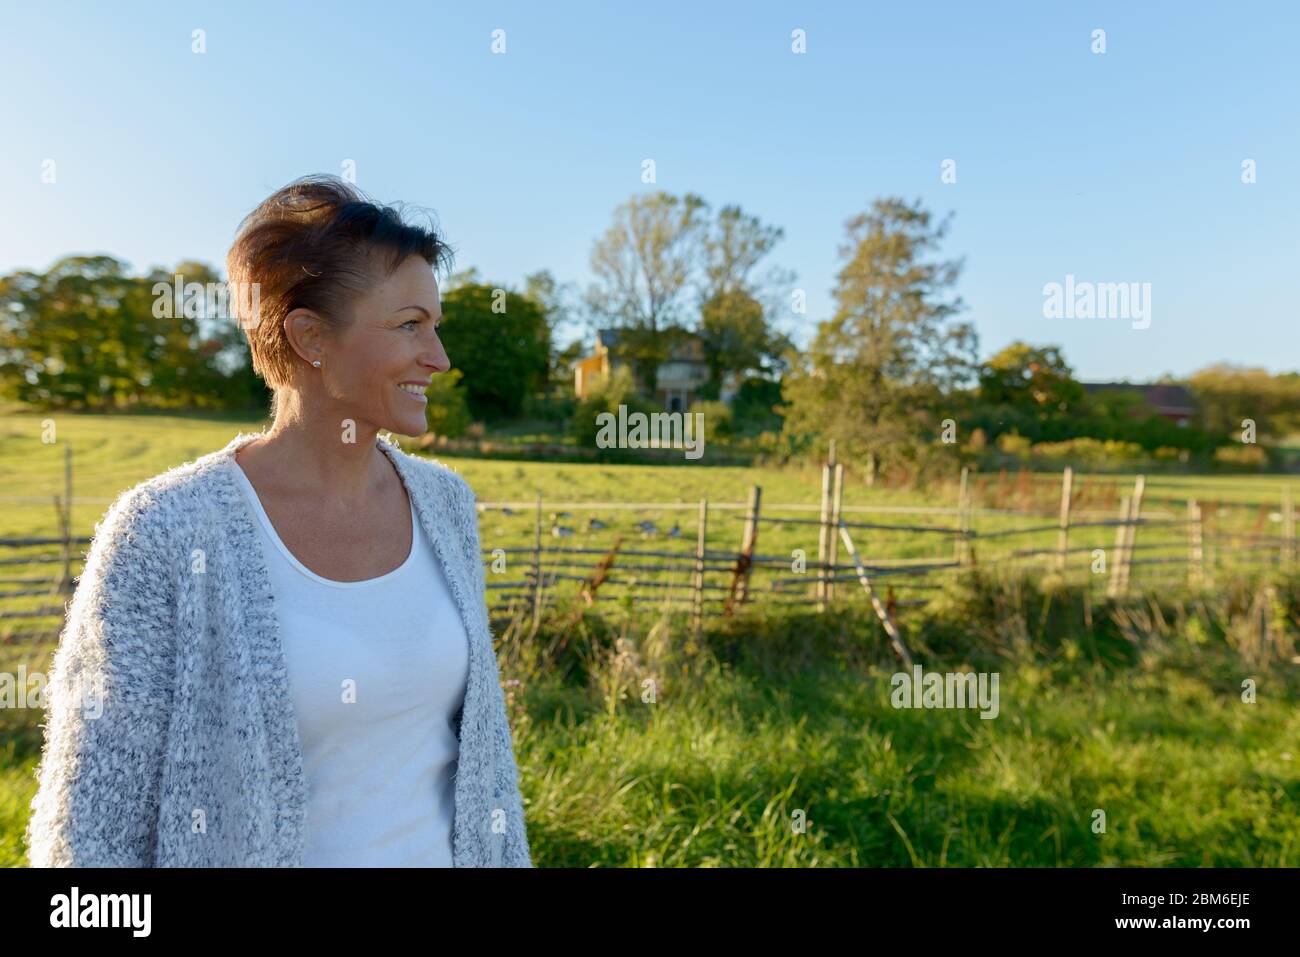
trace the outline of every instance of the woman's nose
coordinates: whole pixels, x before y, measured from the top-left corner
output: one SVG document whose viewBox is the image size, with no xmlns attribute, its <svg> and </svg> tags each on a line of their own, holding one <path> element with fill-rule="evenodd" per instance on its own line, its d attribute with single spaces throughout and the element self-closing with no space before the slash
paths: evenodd
<svg viewBox="0 0 1300 957">
<path fill-rule="evenodd" d="M 436 372 L 447 372 L 450 368 L 450 360 L 436 332 L 432 332 L 430 341 L 420 358 L 421 363 L 430 367 Z"/>
</svg>

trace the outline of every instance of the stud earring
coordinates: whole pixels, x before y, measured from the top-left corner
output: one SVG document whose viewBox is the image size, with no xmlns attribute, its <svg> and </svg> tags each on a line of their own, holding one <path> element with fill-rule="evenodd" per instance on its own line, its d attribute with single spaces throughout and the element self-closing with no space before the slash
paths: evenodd
<svg viewBox="0 0 1300 957">
<path fill-rule="evenodd" d="M 312 361 L 312 365 L 318 369 L 321 365 L 321 360 L 317 359 Z"/>
</svg>

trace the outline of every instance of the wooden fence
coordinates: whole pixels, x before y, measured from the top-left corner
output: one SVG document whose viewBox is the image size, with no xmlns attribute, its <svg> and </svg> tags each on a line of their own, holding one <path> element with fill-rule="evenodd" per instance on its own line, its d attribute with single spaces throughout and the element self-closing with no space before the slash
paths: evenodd
<svg viewBox="0 0 1300 957">
<path fill-rule="evenodd" d="M 907 658 L 894 622 L 901 609 L 926 603 L 949 576 L 970 568 L 1029 562 L 1060 574 L 1086 573 L 1110 598 L 1121 598 L 1131 589 L 1135 567 L 1149 583 L 1177 578 L 1195 589 L 1211 588 L 1226 565 L 1260 561 L 1294 565 L 1297 553 L 1295 509 L 1287 486 L 1279 506 L 1280 535 L 1263 534 L 1274 507 L 1259 505 L 1252 529 L 1226 530 L 1219 520 L 1233 504 L 1186 500 L 1178 510 L 1152 510 L 1143 475 L 1112 512 L 1080 508 L 1081 491 L 1068 467 L 1061 475 L 1059 503 L 1049 510 L 974 507 L 972 475 L 963 468 L 955 506 L 846 506 L 843 502 L 845 472 L 833 458 L 823 466 L 820 503 L 769 504 L 759 486 L 751 487 L 744 502 L 542 502 L 479 503 L 481 518 L 489 512 L 532 519 L 531 544 L 501 546 L 482 536 L 490 610 L 497 617 L 525 612 L 538 619 L 544 606 L 572 595 L 590 605 L 600 602 L 651 603 L 688 614 L 696 634 L 709 614 L 733 615 L 739 606 L 759 601 L 765 605 L 806 607 L 826 614 L 845 602 L 867 600 L 902 658 Z M 56 637 L 88 537 L 71 535 L 72 471 L 67 459 L 63 494 L 54 496 L 58 536 L 0 539 L 0 641 Z M 629 545 L 625 531 L 606 544 L 553 545 L 543 533 L 543 513 L 568 517 L 577 510 L 618 513 L 682 512 L 695 527 L 683 532 L 678 521 L 666 535 L 646 520 L 636 526 L 644 541 Z M 778 534 L 811 546 L 815 527 L 816 557 L 800 548 L 781 555 L 763 545 Z M 933 553 L 923 556 L 887 556 L 887 536 L 904 536 L 907 551 L 927 542 Z M 9 569 L 53 565 L 53 575 L 6 574 Z M 1000 474 L 995 496 L 1011 498 L 1017 494 Z M 709 539 L 729 538 L 733 546 L 709 548 Z M 552 524 L 553 535 L 566 537 L 575 531 Z M 1014 548 L 1017 539 L 1037 539 L 1030 547 Z M 1098 536 L 1111 534 L 1114 540 L 1100 544 Z"/>
<path fill-rule="evenodd" d="M 1071 468 L 1061 474 L 1059 504 L 1046 516 L 1040 511 L 973 507 L 969 471 L 962 470 L 956 507 L 876 506 L 847 507 L 843 504 L 844 466 L 831 460 L 823 468 L 821 503 L 765 505 L 761 487 L 751 487 L 746 503 L 552 502 L 551 509 L 615 511 L 619 509 L 696 512 L 694 535 L 692 548 L 627 548 L 621 537 L 608 547 L 556 546 L 544 542 L 541 498 L 533 502 L 534 536 L 531 546 L 484 548 L 492 612 L 514 616 L 522 603 L 536 617 L 544 605 L 563 599 L 569 586 L 589 605 L 599 600 L 650 603 L 689 612 L 695 634 L 709 611 L 731 616 L 738 605 L 757 600 L 765 604 L 803 606 L 823 614 L 854 598 L 866 598 L 901 659 L 911 662 L 894 620 L 900 609 L 927 603 L 926 593 L 943 589 L 945 577 L 971 568 L 1030 563 L 1057 574 L 1083 573 L 1110 598 L 1121 598 L 1130 592 L 1136 567 L 1151 584 L 1176 575 L 1194 589 L 1212 588 L 1216 575 L 1228 565 L 1261 562 L 1294 564 L 1297 554 L 1295 512 L 1289 488 L 1285 489 L 1280 507 L 1281 535 L 1263 535 L 1262 527 L 1273 507 L 1259 505 L 1251 532 L 1223 531 L 1213 519 L 1235 505 L 1187 499 L 1184 513 L 1146 508 L 1146 477 L 1139 476 L 1114 513 L 1077 509 L 1078 491 Z M 925 558 L 862 558 L 874 533 L 900 534 L 936 542 L 936 554 Z M 817 527 L 817 558 L 764 553 L 762 529 Z M 709 549 L 705 545 L 719 517 L 744 520 L 734 549 Z M 846 516 L 874 513 L 942 516 L 947 522 L 854 521 Z M 524 576 L 500 581 L 493 564 L 512 554 L 523 558 Z M 481 503 L 482 512 L 525 510 L 529 502 Z M 1011 527 L 977 528 L 977 519 L 1023 520 Z M 1013 548 L 1016 538 L 1048 539 L 1037 547 Z M 1100 544 L 1096 536 L 1113 532 L 1113 543 Z M 660 574 L 660 580 L 642 580 L 642 573 Z M 661 580 L 664 573 L 677 573 L 678 581 Z M 790 513 L 816 513 L 816 517 L 789 517 Z M 841 543 L 848 562 L 839 560 Z"/>
</svg>

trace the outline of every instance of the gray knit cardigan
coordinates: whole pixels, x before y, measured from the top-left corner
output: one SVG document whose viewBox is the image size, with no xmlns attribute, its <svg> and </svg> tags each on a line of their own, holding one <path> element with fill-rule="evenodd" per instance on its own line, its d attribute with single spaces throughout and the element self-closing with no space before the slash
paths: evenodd
<svg viewBox="0 0 1300 957">
<path fill-rule="evenodd" d="M 222 867 L 302 866 L 307 786 L 270 581 L 254 521 L 236 484 L 234 451 L 264 433 L 240 433 L 225 448 L 174 468 L 119 495 L 98 525 L 58 644 L 46 689 L 45 743 L 26 837 L 33 866 Z M 383 435 L 375 441 L 396 467 L 444 570 L 469 635 L 469 673 L 464 703 L 456 717 L 459 752 L 454 781 L 453 866 L 532 867 L 512 740 L 488 618 L 474 494 L 464 480 L 439 463 L 405 453 Z"/>
</svg>

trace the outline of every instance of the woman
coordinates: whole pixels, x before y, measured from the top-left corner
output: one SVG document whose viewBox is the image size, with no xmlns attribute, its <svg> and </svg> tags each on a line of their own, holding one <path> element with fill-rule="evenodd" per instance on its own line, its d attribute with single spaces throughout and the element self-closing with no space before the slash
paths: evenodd
<svg viewBox="0 0 1300 957">
<path fill-rule="evenodd" d="M 464 481 L 445 467 L 401 451 L 379 432 L 425 433 L 425 387 L 450 364 L 436 332 L 442 313 L 433 268 L 450 262 L 450 251 L 432 231 L 413 226 L 335 177 L 306 177 L 273 194 L 245 219 L 226 262 L 232 287 L 256 289 L 257 315 L 241 310 L 255 369 L 274 391 L 274 422 L 267 433 L 238 435 L 225 447 L 147 481 L 118 497 L 98 527 L 57 649 L 47 694 L 46 740 L 27 838 L 34 866 L 532 866 L 511 738 L 488 620 L 474 497 Z"/>
</svg>

